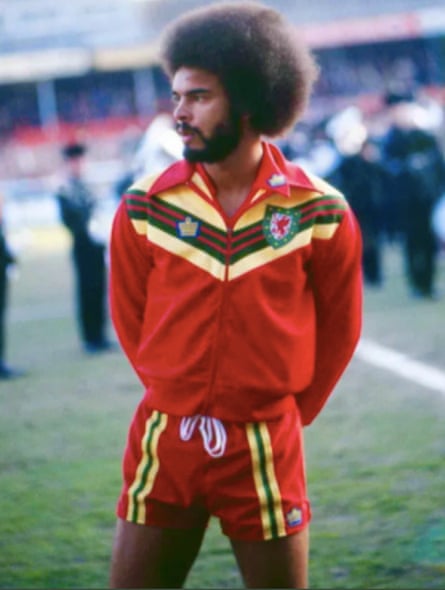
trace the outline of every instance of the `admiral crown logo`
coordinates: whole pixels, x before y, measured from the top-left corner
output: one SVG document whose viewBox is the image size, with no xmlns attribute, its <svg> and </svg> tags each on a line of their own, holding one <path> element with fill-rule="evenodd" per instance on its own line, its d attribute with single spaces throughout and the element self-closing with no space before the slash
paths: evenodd
<svg viewBox="0 0 445 590">
<path fill-rule="evenodd" d="M 289 526 L 296 526 L 302 523 L 303 519 L 302 511 L 301 510 L 294 507 L 286 515 L 286 519 L 288 523 Z"/>
<path fill-rule="evenodd" d="M 191 237 L 196 237 L 199 233 L 200 225 L 199 221 L 193 220 L 190 216 L 186 216 L 186 218 L 182 221 L 177 223 L 177 225 L 179 236 L 184 238 Z"/>
<path fill-rule="evenodd" d="M 286 179 L 284 175 L 282 174 L 274 174 L 268 179 L 268 183 L 272 188 L 282 186 L 286 184 Z"/>
</svg>

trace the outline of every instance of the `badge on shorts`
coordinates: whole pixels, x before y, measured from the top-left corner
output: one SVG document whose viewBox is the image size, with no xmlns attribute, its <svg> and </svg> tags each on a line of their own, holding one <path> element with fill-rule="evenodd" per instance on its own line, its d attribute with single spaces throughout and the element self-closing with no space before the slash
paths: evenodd
<svg viewBox="0 0 445 590">
<path fill-rule="evenodd" d="M 266 208 L 265 216 L 263 220 L 263 232 L 268 243 L 274 248 L 279 248 L 290 242 L 297 232 L 299 223 L 300 214 L 294 210 L 268 205 Z"/>
<path fill-rule="evenodd" d="M 301 510 L 294 507 L 286 514 L 286 518 L 288 525 L 292 527 L 298 525 L 302 523 L 303 519 L 302 511 Z"/>
</svg>

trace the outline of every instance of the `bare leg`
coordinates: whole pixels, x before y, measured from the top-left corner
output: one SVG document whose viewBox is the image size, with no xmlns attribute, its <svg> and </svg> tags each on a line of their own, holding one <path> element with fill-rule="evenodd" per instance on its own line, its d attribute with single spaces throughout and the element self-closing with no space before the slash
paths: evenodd
<svg viewBox="0 0 445 590">
<path fill-rule="evenodd" d="M 157 527 L 134 524 L 118 519 L 117 523 L 111 565 L 110 588 L 181 588 L 198 553 L 204 536 L 205 529 L 164 529 Z"/>
<path fill-rule="evenodd" d="M 309 530 L 307 526 L 303 531 L 289 536 L 273 540 L 251 542 L 230 540 L 246 587 L 251 588 L 308 588 Z"/>
</svg>

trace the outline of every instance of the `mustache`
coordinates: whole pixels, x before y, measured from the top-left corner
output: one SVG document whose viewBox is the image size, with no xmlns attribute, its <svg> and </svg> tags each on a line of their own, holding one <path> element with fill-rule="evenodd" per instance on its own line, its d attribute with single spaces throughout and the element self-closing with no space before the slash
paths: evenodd
<svg viewBox="0 0 445 590">
<path fill-rule="evenodd" d="M 202 138 L 203 138 L 203 136 L 200 130 L 191 126 L 185 122 L 181 121 L 178 121 L 175 126 L 176 131 L 179 133 L 192 133 L 196 134 Z"/>
<path fill-rule="evenodd" d="M 180 121 L 178 121 L 175 126 L 176 131 L 180 133 L 183 132 L 185 133 L 194 131 L 193 130 L 192 127 L 187 124 L 187 123 Z"/>
</svg>

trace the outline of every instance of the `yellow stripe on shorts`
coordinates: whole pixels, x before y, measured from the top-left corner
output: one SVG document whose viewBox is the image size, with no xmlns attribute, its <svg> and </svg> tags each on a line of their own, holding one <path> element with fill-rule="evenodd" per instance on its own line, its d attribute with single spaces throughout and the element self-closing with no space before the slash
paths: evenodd
<svg viewBox="0 0 445 590">
<path fill-rule="evenodd" d="M 146 515 L 145 500 L 153 488 L 154 482 L 159 469 L 158 446 L 160 436 L 167 426 L 167 415 L 158 411 L 154 411 L 146 422 L 146 426 L 144 435 L 141 441 L 142 457 L 137 469 L 135 479 L 128 492 L 129 500 L 127 514 L 127 520 L 139 524 L 144 524 Z"/>
<path fill-rule="evenodd" d="M 286 534 L 286 529 L 282 507 L 280 490 L 276 479 L 273 461 L 273 452 L 266 422 L 250 423 L 245 426 L 251 454 L 253 475 L 260 506 L 262 526 L 265 540 L 281 537 Z"/>
</svg>

